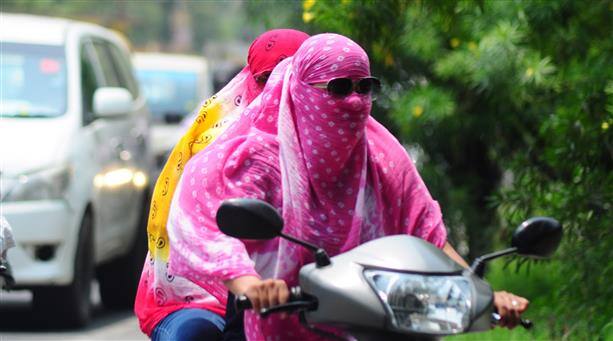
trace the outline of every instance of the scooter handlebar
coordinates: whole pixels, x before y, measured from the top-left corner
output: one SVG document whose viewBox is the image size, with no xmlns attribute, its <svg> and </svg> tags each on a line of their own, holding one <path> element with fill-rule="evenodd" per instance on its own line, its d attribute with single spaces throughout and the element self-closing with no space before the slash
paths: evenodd
<svg viewBox="0 0 613 341">
<path fill-rule="evenodd" d="M 236 298 L 235 302 L 237 310 L 240 311 L 253 308 L 252 304 L 248 297 L 244 295 L 241 295 Z M 303 299 L 303 295 L 299 286 L 290 288 L 290 296 L 288 302 L 292 302 L 299 301 Z M 534 324 L 531 320 L 525 319 L 520 319 L 520 325 L 527 330 L 532 329 Z M 498 313 L 492 313 L 491 319 L 493 325 L 497 325 L 500 323 L 501 317 Z"/>
<path fill-rule="evenodd" d="M 240 311 L 253 308 L 252 304 L 248 297 L 244 295 L 240 295 L 235 299 L 236 308 Z M 298 301 L 302 299 L 302 293 L 300 287 L 297 286 L 290 288 L 290 294 L 288 302 Z"/>
</svg>

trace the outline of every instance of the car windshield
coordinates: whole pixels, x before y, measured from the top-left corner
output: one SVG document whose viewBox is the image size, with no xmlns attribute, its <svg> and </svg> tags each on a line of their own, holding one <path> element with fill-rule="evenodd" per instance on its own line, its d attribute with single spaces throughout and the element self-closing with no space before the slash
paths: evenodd
<svg viewBox="0 0 613 341">
<path fill-rule="evenodd" d="M 0 51 L 0 77 L 1 81 L 0 102 L 0 115 L 4 117 L 54 117 L 64 114 L 66 110 L 67 87 L 66 82 L 66 66 L 64 46 L 53 46 L 3 42 Z"/>
<path fill-rule="evenodd" d="M 197 74 L 192 72 L 169 71 L 147 70 L 138 70 L 137 75 L 143 92 L 155 121 L 166 121 L 168 115 L 183 117 L 195 109 L 200 99 L 197 97 Z"/>
</svg>

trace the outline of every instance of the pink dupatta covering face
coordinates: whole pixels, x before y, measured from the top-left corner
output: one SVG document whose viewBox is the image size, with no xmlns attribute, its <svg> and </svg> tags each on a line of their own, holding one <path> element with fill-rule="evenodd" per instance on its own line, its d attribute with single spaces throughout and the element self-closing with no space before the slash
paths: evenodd
<svg viewBox="0 0 613 341">
<path fill-rule="evenodd" d="M 352 94 L 344 98 L 333 97 L 324 90 L 309 85 L 339 77 L 360 78 L 370 75 L 368 58 L 362 48 L 348 38 L 335 34 L 320 34 L 307 39 L 294 56 L 281 62 L 274 70 L 261 96 L 252 103 L 238 120 L 208 148 L 189 161 L 171 207 L 168 229 L 173 248 L 170 255 L 170 271 L 191 280 L 216 296 L 226 293 L 223 281 L 250 274 L 284 279 L 290 285 L 297 285 L 297 275 L 301 266 L 312 261 L 311 253 L 298 246 L 279 239 L 264 242 L 242 241 L 222 235 L 215 225 L 215 212 L 224 199 L 239 197 L 253 197 L 268 201 L 279 209 L 285 221 L 285 232 L 322 246 L 332 255 L 347 251 L 369 240 L 386 235 L 407 234 L 418 236 L 440 247 L 445 244 L 446 234 L 438 204 L 432 199 L 405 150 L 391 134 L 370 116 L 371 103 L 369 95 Z M 277 315 L 262 319 L 248 311 L 245 316 L 246 335 L 250 339 L 316 339 L 317 335 L 302 327 L 295 316 L 282 320 Z"/>
</svg>

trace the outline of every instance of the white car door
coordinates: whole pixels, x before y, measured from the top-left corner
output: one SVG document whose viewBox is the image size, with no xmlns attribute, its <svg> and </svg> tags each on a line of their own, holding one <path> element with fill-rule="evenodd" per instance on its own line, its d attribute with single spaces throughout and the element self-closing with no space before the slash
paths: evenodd
<svg viewBox="0 0 613 341">
<path fill-rule="evenodd" d="M 115 45 L 108 45 L 111 57 L 118 75 L 121 86 L 129 90 L 134 99 L 134 105 L 132 113 L 130 115 L 131 126 L 129 135 L 126 139 L 126 147 L 131 155 L 131 161 L 134 168 L 148 176 L 153 166 L 153 159 L 149 144 L 150 140 L 149 136 L 150 130 L 150 114 L 146 106 L 146 101 L 143 95 L 140 94 L 139 85 L 137 81 L 129 58 L 126 52 Z M 144 187 L 140 188 L 136 185 L 136 190 L 145 191 Z"/>
<path fill-rule="evenodd" d="M 118 78 L 108 54 L 104 41 L 99 38 L 89 38 L 81 40 L 82 82 L 90 82 L 87 86 L 83 86 L 84 92 L 83 96 L 84 118 L 83 123 L 92 142 L 90 151 L 97 168 L 97 173 L 94 178 L 94 191 L 92 200 L 94 205 L 95 223 L 96 259 L 106 258 L 115 254 L 117 249 L 123 246 L 127 232 L 131 232 L 134 218 L 140 204 L 135 198 L 133 179 L 132 155 L 127 148 L 132 127 L 131 112 L 111 118 L 97 118 L 93 110 L 93 98 L 96 89 L 103 87 L 121 87 Z"/>
</svg>

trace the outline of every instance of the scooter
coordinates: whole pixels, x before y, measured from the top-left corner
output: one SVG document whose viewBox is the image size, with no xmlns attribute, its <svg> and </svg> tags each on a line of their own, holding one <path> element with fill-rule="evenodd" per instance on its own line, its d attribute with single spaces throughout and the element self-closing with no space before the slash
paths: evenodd
<svg viewBox="0 0 613 341">
<path fill-rule="evenodd" d="M 227 235 L 241 239 L 262 240 L 280 237 L 301 245 L 313 251 L 316 262 L 302 266 L 299 273 L 299 286 L 292 288 L 289 302 L 260 310 L 262 316 L 280 312 L 298 313 L 303 324 L 315 332 L 333 339 L 344 339 L 319 327 L 324 324 L 342 330 L 358 340 L 435 339 L 448 335 L 490 330 L 501 317 L 494 311 L 492 287 L 483 279 L 486 262 L 513 253 L 534 258 L 546 258 L 556 250 L 562 237 L 562 227 L 555 219 L 544 217 L 537 217 L 526 220 L 514 232 L 510 248 L 482 256 L 476 259 L 469 269 L 462 268 L 439 249 L 422 239 L 406 235 L 387 236 L 367 242 L 349 251 L 330 258 L 324 250 L 310 243 L 283 233 L 283 220 L 274 207 L 260 200 L 239 198 L 224 201 L 218 210 L 216 218 L 220 230 Z M 238 309 L 252 308 L 248 298 L 241 296 L 236 301 Z M 526 328 L 533 326 L 530 321 L 522 320 L 522 325 Z"/>
</svg>

